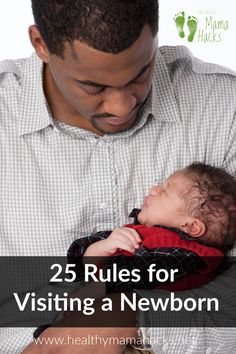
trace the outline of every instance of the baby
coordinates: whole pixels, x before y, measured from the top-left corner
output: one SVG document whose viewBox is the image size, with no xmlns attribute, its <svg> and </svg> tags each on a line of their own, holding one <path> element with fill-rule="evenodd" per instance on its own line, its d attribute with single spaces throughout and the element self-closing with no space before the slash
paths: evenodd
<svg viewBox="0 0 236 354">
<path fill-rule="evenodd" d="M 215 248 L 224 252 L 232 246 L 236 238 L 236 182 L 234 178 L 222 169 L 204 164 L 200 163 L 193 163 L 187 167 L 174 173 L 165 180 L 163 184 L 151 187 L 149 193 L 144 199 L 141 210 L 136 209 L 130 214 L 136 217 L 136 225 L 132 224 L 127 225 L 117 228 L 112 231 L 101 231 L 93 235 L 75 240 L 69 249 L 68 256 L 108 256 L 121 254 L 134 255 L 138 253 L 143 246 L 149 249 L 159 247 L 171 247 L 169 238 L 165 241 L 156 241 L 153 235 L 160 236 L 172 236 L 177 233 L 178 237 L 176 243 L 181 249 L 181 245 L 189 244 L 189 250 L 194 252 L 194 247 L 190 246 L 192 241 L 196 241 L 208 250 Z M 217 251 L 215 255 L 221 255 Z"/>
<path fill-rule="evenodd" d="M 110 231 L 102 231 L 87 237 L 75 240 L 69 249 L 68 257 L 88 256 L 139 255 L 139 263 L 143 256 L 152 255 L 151 259 L 158 265 L 161 257 L 160 268 L 170 269 L 171 264 L 165 261 L 166 255 L 180 256 L 181 264 L 176 281 L 169 289 L 174 290 L 183 290 L 200 286 L 213 278 L 212 268 L 216 269 L 220 263 L 216 261 L 214 267 L 208 264 L 208 257 L 201 261 L 204 256 L 217 256 L 213 259 L 222 257 L 224 252 L 231 248 L 236 238 L 236 182 L 234 178 L 222 169 L 199 163 L 193 163 L 187 167 L 172 174 L 160 185 L 151 187 L 149 193 L 144 199 L 141 209 L 137 214 L 130 213 L 137 218 L 135 223 L 123 226 Z M 125 284 L 127 290 L 134 288 L 149 288 L 157 285 L 148 281 L 143 274 L 141 283 Z M 108 292 L 123 290 L 122 285 L 118 283 L 109 288 L 110 284 L 106 284 Z M 168 285 L 157 284 L 160 288 L 168 289 Z M 197 274 L 198 268 L 201 268 L 201 275 Z M 202 270 L 205 266 L 205 275 Z M 131 267 L 134 264 L 132 259 Z M 131 346 L 129 350 L 133 352 Z M 125 353 L 129 353 L 127 348 Z"/>
</svg>

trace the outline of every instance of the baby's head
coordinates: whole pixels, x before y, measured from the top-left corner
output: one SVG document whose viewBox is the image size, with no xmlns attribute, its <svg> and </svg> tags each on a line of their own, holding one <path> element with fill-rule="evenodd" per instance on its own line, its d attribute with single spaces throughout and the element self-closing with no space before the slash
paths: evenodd
<svg viewBox="0 0 236 354">
<path fill-rule="evenodd" d="M 223 170 L 219 168 L 200 163 L 193 163 L 187 167 L 174 173 L 160 186 L 153 186 L 150 190 L 149 195 L 144 198 L 144 202 L 138 217 L 139 222 L 148 226 L 159 225 L 178 228 L 203 243 L 223 249 L 227 249 L 231 247 L 236 239 L 236 181 L 233 177 Z"/>
</svg>

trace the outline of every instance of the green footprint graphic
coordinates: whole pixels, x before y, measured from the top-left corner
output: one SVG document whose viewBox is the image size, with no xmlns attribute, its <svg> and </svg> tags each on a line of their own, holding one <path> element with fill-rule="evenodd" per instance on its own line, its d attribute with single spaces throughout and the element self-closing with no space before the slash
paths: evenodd
<svg viewBox="0 0 236 354">
<path fill-rule="evenodd" d="M 197 18 L 193 16 L 189 16 L 188 19 L 187 24 L 189 31 L 188 41 L 191 42 L 193 41 L 197 28 L 198 24 L 198 22 Z"/>
<path fill-rule="evenodd" d="M 185 36 L 185 34 L 183 30 L 184 25 L 185 21 L 185 15 L 184 11 L 182 11 L 175 15 L 174 19 L 178 33 L 178 34 L 180 38 L 184 38 Z"/>
</svg>

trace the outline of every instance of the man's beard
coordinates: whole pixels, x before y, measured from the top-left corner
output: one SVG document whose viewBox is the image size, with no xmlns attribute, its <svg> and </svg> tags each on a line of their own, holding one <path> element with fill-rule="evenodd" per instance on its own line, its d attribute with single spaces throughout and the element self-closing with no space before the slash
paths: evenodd
<svg viewBox="0 0 236 354">
<path fill-rule="evenodd" d="M 140 120 L 141 114 L 141 110 L 146 102 L 146 98 L 143 102 L 136 105 L 131 112 L 138 108 L 137 112 L 134 119 L 132 118 L 129 120 L 133 122 L 128 126 L 118 131 L 114 132 L 107 131 L 101 128 L 98 123 L 99 121 L 99 119 L 110 118 L 113 116 L 106 114 L 104 114 L 92 116 L 90 122 L 93 127 L 99 132 L 102 134 L 110 135 L 115 134 L 122 133 L 127 131 L 136 126 Z"/>
</svg>

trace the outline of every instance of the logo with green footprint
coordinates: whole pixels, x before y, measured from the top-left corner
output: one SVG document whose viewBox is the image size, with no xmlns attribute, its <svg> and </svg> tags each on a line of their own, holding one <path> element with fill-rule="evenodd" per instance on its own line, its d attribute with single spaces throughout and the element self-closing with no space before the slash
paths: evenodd
<svg viewBox="0 0 236 354">
<path fill-rule="evenodd" d="M 178 34 L 180 38 L 185 38 L 185 31 L 184 27 L 186 27 L 185 24 L 187 25 L 187 29 L 188 31 L 187 36 L 188 34 L 187 39 L 190 43 L 191 42 L 193 41 L 197 30 L 198 24 L 198 20 L 196 17 L 192 16 L 188 16 L 187 22 L 186 23 L 185 12 L 183 11 L 175 15 L 174 20 Z"/>
<path fill-rule="evenodd" d="M 189 42 L 193 42 L 193 40 L 200 44 L 221 43 L 230 28 L 229 20 L 220 18 L 213 12 L 207 12 L 197 11 L 200 17 L 190 16 L 186 17 L 184 11 L 183 11 L 176 14 L 173 18 L 178 35 L 181 39 L 186 38 Z"/>
</svg>

